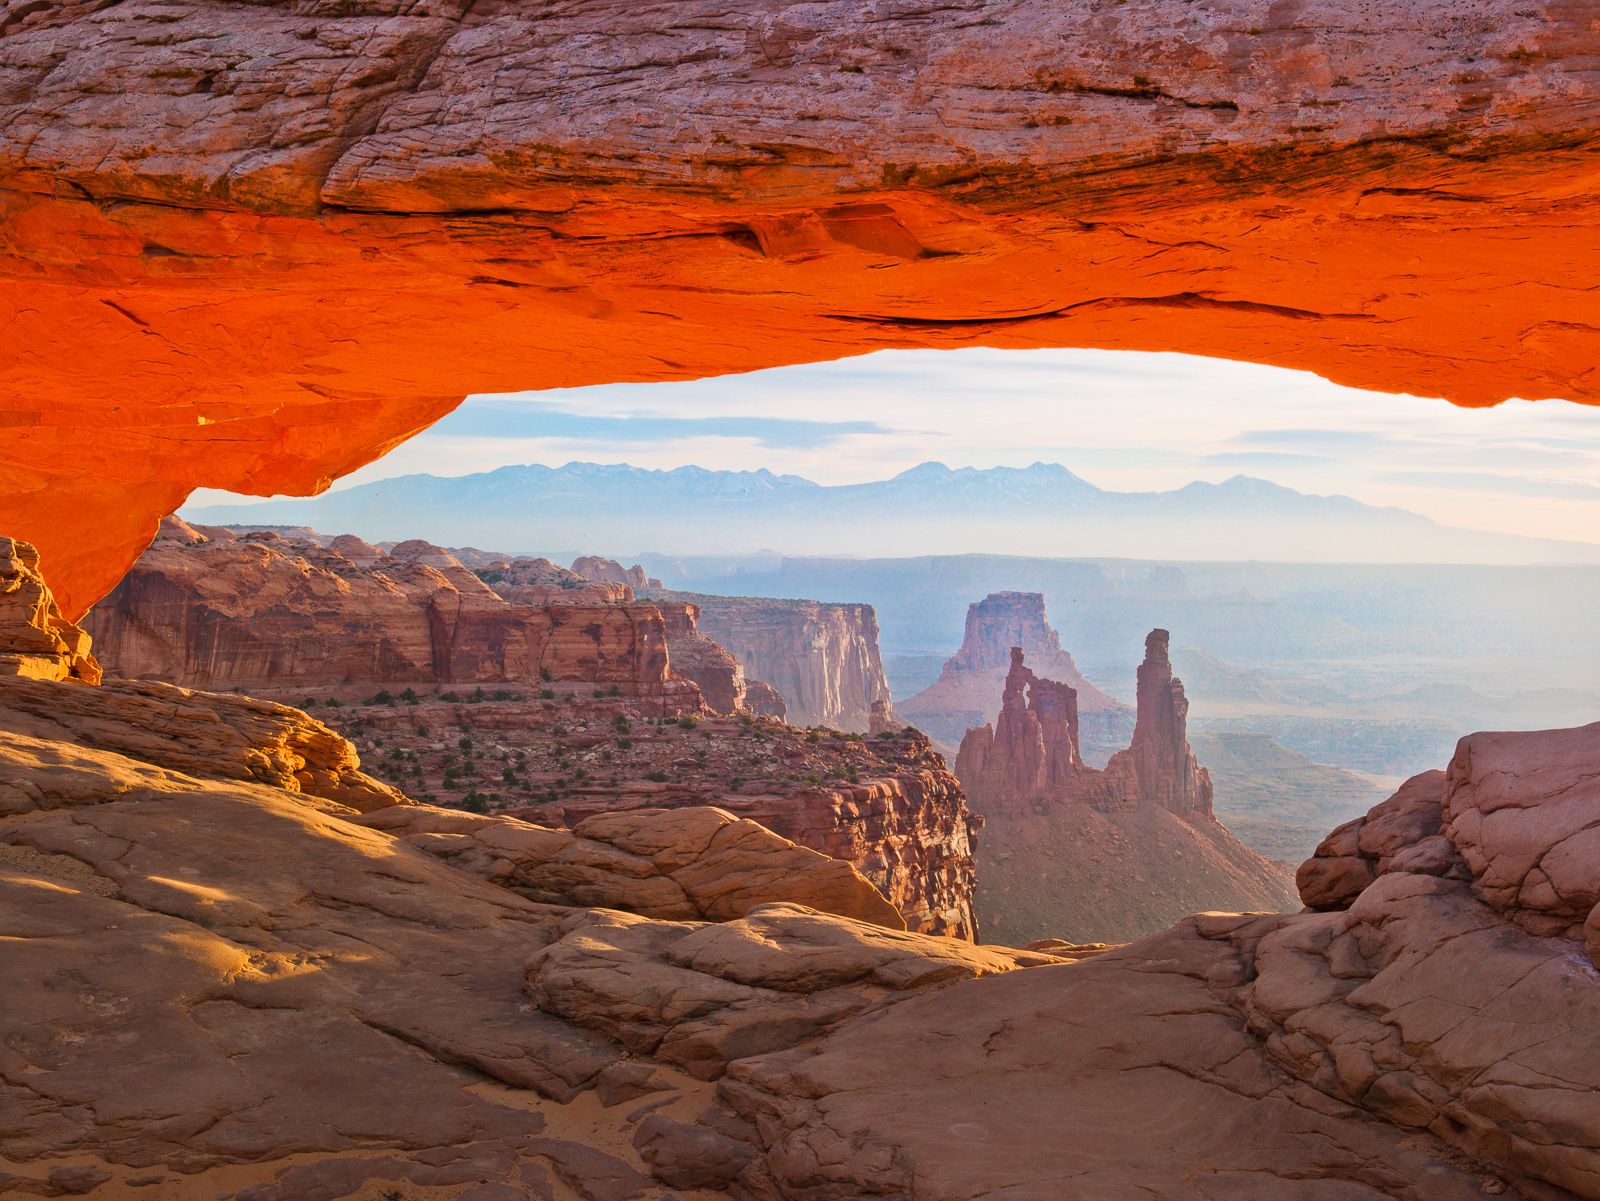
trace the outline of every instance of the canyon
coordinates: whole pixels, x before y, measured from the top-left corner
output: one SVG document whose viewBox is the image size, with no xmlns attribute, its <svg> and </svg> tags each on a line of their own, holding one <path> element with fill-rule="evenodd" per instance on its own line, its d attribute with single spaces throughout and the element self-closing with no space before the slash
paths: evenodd
<svg viewBox="0 0 1600 1201">
<path fill-rule="evenodd" d="M 891 15 L 867 28 L 849 8 L 765 0 L 721 24 L 690 8 L 662 56 L 657 25 L 612 0 L 577 13 L 507 3 L 490 12 L 450 5 L 326 16 L 275 3 L 240 11 L 212 0 L 169 12 L 47 3 L 7 16 L 0 73 L 0 324 L 17 350 L 0 368 L 7 438 L 0 451 L 0 512 L 54 564 L 62 613 L 75 620 L 118 581 L 168 514 L 198 485 L 262 494 L 312 494 L 451 411 L 464 395 L 750 370 L 895 346 L 1092 346 L 1236 356 L 1320 373 L 1339 383 L 1485 405 L 1513 396 L 1593 400 L 1596 337 L 1581 287 L 1597 265 L 1579 230 L 1595 225 L 1595 0 L 1552 6 L 1332 1 L 1278 8 L 1266 0 L 1106 9 L 1095 0 L 991 5 L 979 26 L 963 10 Z M 749 72 L 763 78 L 762 100 L 746 102 Z M 91 533 L 69 518 L 99 513 Z"/>
<path fill-rule="evenodd" d="M 997 722 L 968 730 L 954 766 L 974 810 L 986 819 L 979 848 L 977 905 L 986 929 L 1017 942 L 1055 936 L 1078 942 L 1128 942 L 1154 933 L 1197 911 L 1275 911 L 1295 908 L 1295 887 L 1286 865 L 1270 862 L 1240 842 L 1214 817 L 1212 782 L 1187 743 L 1187 698 L 1171 669 L 1168 631 L 1157 629 L 1146 637 L 1144 661 L 1139 668 L 1137 718 L 1130 746 L 1113 754 L 1103 771 L 1085 765 L 1079 750 L 1078 689 L 1034 674 L 1021 647 L 1012 647 Z"/>
<path fill-rule="evenodd" d="M 778 693 L 785 705 L 785 717 L 793 724 L 868 733 L 874 704 L 890 702 L 890 689 L 881 663 L 877 617 L 871 605 L 740 597 L 727 597 L 659 591 L 651 594 L 678 603 L 691 603 L 698 611 L 698 628 L 736 658 L 749 678 L 758 678 Z"/>
<path fill-rule="evenodd" d="M 1600 1024 L 1592 824 L 1600 727 L 1463 738 L 1447 770 L 1427 773 L 1329 839 L 1300 871 L 1303 913 L 1199 913 L 1131 945 L 989 945 L 903 929 L 904 918 L 860 872 L 714 805 L 594 813 L 568 829 L 384 798 L 363 811 L 302 788 L 297 776 L 206 775 L 195 744 L 187 769 L 154 761 L 182 730 L 87 679 L 17 672 L 3 689 L 81 693 L 49 729 L 21 732 L 0 709 L 0 917 L 11 941 L 12 984 L 0 1013 L 0 1186 L 25 1195 L 236 1197 L 238 1201 L 364 1200 L 415 1189 L 475 1201 L 658 1201 L 723 1194 L 780 1201 L 1062 1195 L 1061 1189 L 1177 1198 L 1384 1197 L 1413 1201 L 1600 1196 L 1600 1148 L 1591 1119 Z M 310 734 L 359 772 L 355 747 L 306 714 L 247 698 L 180 690 L 246 744 L 311 750 Z M 31 631 L 56 629 L 33 547 L 13 543 L 11 559 L 31 586 L 0 597 L 0 654 L 56 660 Z M 1126 775 L 1155 801 L 1126 807 L 1198 825 L 1204 790 L 1184 760 L 1132 754 Z M 1173 738 L 1183 713 L 1154 645 L 1145 676 L 1143 740 Z M 125 750 L 95 743 L 104 723 L 73 724 L 72 713 L 121 713 Z M 1040 681 L 1040 732 L 1067 694 Z M 363 706 L 365 723 L 409 706 Z M 932 755 L 915 736 L 897 750 Z"/>
</svg>

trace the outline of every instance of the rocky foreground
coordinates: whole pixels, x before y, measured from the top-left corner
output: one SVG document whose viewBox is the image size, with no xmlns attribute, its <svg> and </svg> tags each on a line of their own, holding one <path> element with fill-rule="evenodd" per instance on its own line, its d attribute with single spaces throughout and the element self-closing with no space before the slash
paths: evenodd
<svg viewBox="0 0 1600 1201">
<path fill-rule="evenodd" d="M 1297 914 L 1201 914 L 1124 948 L 1044 943 L 1018 950 L 908 931 L 898 910 L 857 869 L 713 805 L 594 814 L 568 829 L 408 803 L 362 772 L 354 747 L 302 712 L 264 702 L 155 686 L 138 722 L 85 722 L 83 713 L 132 710 L 86 678 L 39 678 L 63 652 L 10 645 L 0 693 L 84 698 L 51 719 L 16 701 L 0 716 L 0 908 L 7 986 L 0 996 L 0 1190 L 25 1196 L 290 1201 L 435 1197 L 466 1201 L 621 1201 L 1114 1198 L 1466 1201 L 1489 1194 L 1541 1201 L 1600 1197 L 1600 956 L 1599 728 L 1466 737 L 1447 771 L 1422 774 L 1367 816 L 1333 833 L 1299 875 L 1308 908 Z M 71 646 L 75 631 L 50 615 L 28 546 L 5 542 L 8 592 Z M 325 794 L 355 787 L 367 812 Z"/>
</svg>

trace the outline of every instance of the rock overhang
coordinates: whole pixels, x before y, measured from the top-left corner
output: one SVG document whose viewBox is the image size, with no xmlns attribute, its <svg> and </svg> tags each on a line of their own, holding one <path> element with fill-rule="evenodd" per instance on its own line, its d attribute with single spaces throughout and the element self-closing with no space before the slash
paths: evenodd
<svg viewBox="0 0 1600 1201">
<path fill-rule="evenodd" d="M 1485 405 L 1514 396 L 1595 399 L 1600 332 L 1585 282 L 1595 273 L 1599 34 L 1600 4 L 1219 4 L 992 3 L 900 11 L 766 3 L 727 13 L 690 0 L 659 12 L 608 3 L 361 6 L 158 4 L 30 7 L 0 35 L 0 319 L 16 352 L 0 365 L 0 490 L 12 529 L 48 554 L 67 613 L 78 614 L 113 582 L 191 487 L 311 493 L 434 422 L 468 393 L 705 376 L 898 347 L 1075 346 L 1184 351 L 1312 370 L 1343 384 Z M 93 539 L 79 533 L 90 509 L 103 521 Z"/>
</svg>

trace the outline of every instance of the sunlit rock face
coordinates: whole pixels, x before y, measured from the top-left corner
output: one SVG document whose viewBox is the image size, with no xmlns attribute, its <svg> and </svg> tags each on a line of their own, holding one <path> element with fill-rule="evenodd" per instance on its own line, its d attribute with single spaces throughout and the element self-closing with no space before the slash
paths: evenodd
<svg viewBox="0 0 1600 1201">
<path fill-rule="evenodd" d="M 318 6 L 133 3 L 106 7 L 52 2 L 13 6 L 0 31 L 0 417 L 0 511 L 54 563 L 64 614 L 73 618 L 106 591 L 191 486 L 308 494 L 430 424 L 470 392 L 695 377 L 901 346 L 1093 346 L 1195 352 L 1311 369 L 1343 383 L 1487 405 L 1510 396 L 1593 398 L 1600 347 L 1587 286 L 1599 263 L 1594 192 L 1600 4 L 1276 2 L 1000 2 L 868 11 L 847 3 L 675 4 L 669 13 L 614 2 L 368 3 L 328 16 Z M 104 515 L 91 537 L 73 520 L 88 510 Z"/>
</svg>

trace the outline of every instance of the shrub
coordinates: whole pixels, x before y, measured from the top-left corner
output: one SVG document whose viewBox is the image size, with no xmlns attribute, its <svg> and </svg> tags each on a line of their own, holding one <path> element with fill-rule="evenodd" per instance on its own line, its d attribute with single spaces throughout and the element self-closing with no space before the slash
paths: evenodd
<svg viewBox="0 0 1600 1201">
<path fill-rule="evenodd" d="M 805 740 L 808 744 L 815 744 L 821 742 L 821 736 L 814 728 L 807 733 Z"/>
<path fill-rule="evenodd" d="M 470 753 L 473 748 L 473 740 L 469 737 L 462 736 L 458 741 L 458 746 L 462 751 Z"/>
<path fill-rule="evenodd" d="M 303 700 L 301 708 L 308 709 L 314 707 L 317 703 L 316 698 L 308 697 Z"/>
<path fill-rule="evenodd" d="M 657 770 L 648 774 L 647 779 L 653 782 L 666 782 L 667 776 L 665 772 Z"/>
<path fill-rule="evenodd" d="M 626 716 L 620 715 L 613 720 L 613 724 L 619 732 L 625 734 L 631 732 L 631 724 L 629 720 Z"/>
<path fill-rule="evenodd" d="M 631 749 L 633 745 L 631 738 L 625 737 L 619 737 L 617 740 L 617 748 L 624 750 Z"/>
<path fill-rule="evenodd" d="M 677 725 L 681 728 L 687 730 L 692 730 L 697 726 L 698 722 L 694 716 L 686 713 L 680 716 L 677 720 Z"/>
<path fill-rule="evenodd" d="M 602 698 L 606 695 L 603 689 L 595 689 L 593 692 L 593 697 L 597 699 Z"/>
<path fill-rule="evenodd" d="M 491 700 L 497 702 L 507 702 L 521 699 L 518 695 L 508 690 L 496 690 L 490 696 Z"/>
<path fill-rule="evenodd" d="M 549 669 L 541 669 L 540 674 L 541 680 L 545 682 L 551 682 L 552 678 L 551 673 Z"/>
<path fill-rule="evenodd" d="M 399 694 L 398 699 L 410 705 L 415 705 L 420 704 L 420 699 L 413 688 L 408 687 Z"/>
<path fill-rule="evenodd" d="M 460 807 L 471 813 L 482 814 L 489 812 L 485 797 L 475 791 L 471 791 L 463 800 Z"/>
<path fill-rule="evenodd" d="M 732 777 L 729 782 L 729 789 L 735 791 L 739 789 L 746 781 L 741 777 Z"/>
<path fill-rule="evenodd" d="M 426 725 L 420 725 L 416 727 L 416 733 L 420 736 L 427 736 L 430 731 L 430 727 Z"/>
<path fill-rule="evenodd" d="M 543 689 L 538 693 L 541 700 L 551 700 L 555 698 L 555 692 L 550 689 Z"/>
<path fill-rule="evenodd" d="M 473 694 L 466 698 L 467 703 L 472 704 L 476 704 L 483 703 L 488 697 L 480 685 Z"/>
<path fill-rule="evenodd" d="M 806 782 L 814 786 L 821 785 L 821 778 L 819 774 L 815 773 L 808 773 L 805 778 Z"/>
<path fill-rule="evenodd" d="M 846 775 L 850 783 L 859 783 L 859 773 L 858 769 L 855 765 L 851 765 L 848 769 Z"/>
<path fill-rule="evenodd" d="M 440 699 L 446 702 L 453 703 L 459 703 L 461 699 L 457 693 L 452 691 L 440 694 Z"/>
<path fill-rule="evenodd" d="M 337 698 L 329 698 L 325 705 L 330 708 L 339 708 L 340 704 Z"/>
<path fill-rule="evenodd" d="M 622 694 L 622 690 L 618 684 L 613 683 L 609 689 L 607 694 L 612 697 L 620 697 Z"/>
<path fill-rule="evenodd" d="M 515 754 L 515 758 L 519 763 L 523 762 L 526 758 L 525 752 L 519 750 Z"/>
<path fill-rule="evenodd" d="M 516 784 L 517 778 L 514 769 L 508 766 L 501 773 L 503 781 L 507 784 Z"/>
</svg>

